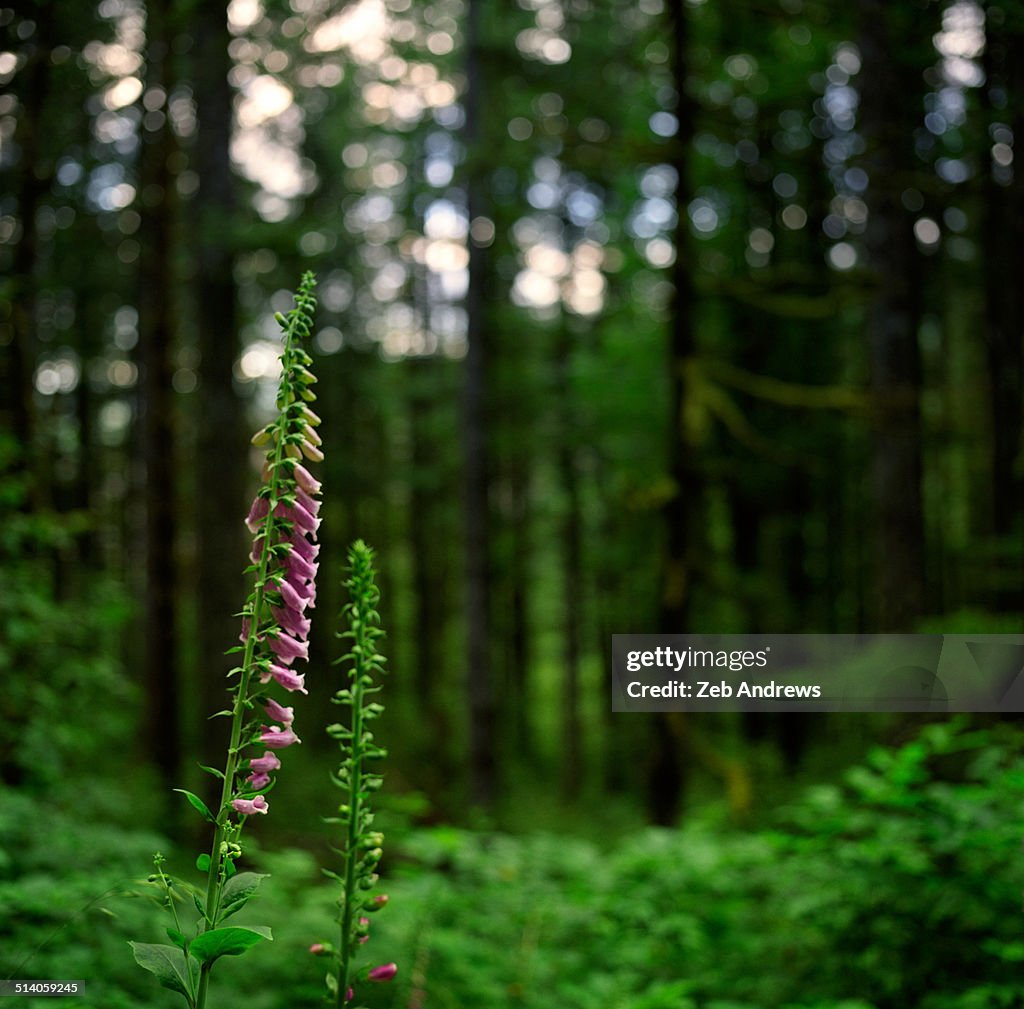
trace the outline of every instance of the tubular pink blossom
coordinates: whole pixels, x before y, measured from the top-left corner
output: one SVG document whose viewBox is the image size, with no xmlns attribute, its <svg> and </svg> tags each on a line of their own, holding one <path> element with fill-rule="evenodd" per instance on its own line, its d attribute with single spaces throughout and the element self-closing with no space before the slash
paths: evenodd
<svg viewBox="0 0 1024 1009">
<path fill-rule="evenodd" d="M 263 788 L 270 783 L 271 779 L 269 774 L 261 772 L 254 772 L 248 776 L 246 780 L 249 786 L 254 790 L 258 790 Z"/>
<path fill-rule="evenodd" d="M 250 532 L 255 534 L 259 529 L 261 524 L 266 518 L 269 512 L 269 500 L 265 497 L 257 496 L 254 501 L 245 520 L 245 523 Z"/>
<path fill-rule="evenodd" d="M 300 594 L 292 584 L 283 578 L 275 587 L 282 597 L 283 602 L 285 606 L 296 611 L 300 614 L 306 608 L 307 602 L 307 597 Z"/>
<path fill-rule="evenodd" d="M 283 729 L 277 726 L 264 726 L 259 740 L 266 746 L 272 749 L 281 749 L 296 743 L 301 743 L 301 740 L 296 735 L 293 730 L 289 728 Z"/>
<path fill-rule="evenodd" d="M 279 633 L 275 636 L 268 636 L 270 647 L 279 658 L 283 664 L 288 665 L 296 658 L 308 659 L 308 642 L 299 641 L 283 633 Z"/>
<path fill-rule="evenodd" d="M 261 773 L 268 773 L 277 770 L 281 767 L 281 762 L 277 755 L 267 750 L 262 757 L 249 759 L 249 766 L 253 771 Z"/>
<path fill-rule="evenodd" d="M 294 720 L 294 709 L 290 707 L 284 707 L 272 698 L 267 698 L 265 709 L 269 718 L 275 721 L 282 723 L 286 729 L 291 727 Z"/>
<path fill-rule="evenodd" d="M 321 502 L 304 491 L 301 487 L 296 487 L 296 501 L 304 507 L 314 517 L 318 515 L 320 510 Z"/>
<path fill-rule="evenodd" d="M 291 551 L 288 556 L 285 564 L 288 575 L 310 580 L 315 578 L 318 571 L 318 565 L 300 555 L 296 551 Z"/>
<path fill-rule="evenodd" d="M 245 815 L 252 815 L 257 813 L 266 814 L 269 807 L 266 799 L 262 796 L 257 796 L 252 799 L 236 799 L 232 801 L 231 806 L 238 812 Z"/>
<path fill-rule="evenodd" d="M 394 963 L 388 963 L 374 968 L 369 971 L 368 978 L 370 981 L 381 982 L 390 981 L 397 974 L 397 965 Z"/>
<path fill-rule="evenodd" d="M 320 482 L 315 479 L 301 463 L 296 463 L 293 468 L 293 475 L 298 485 L 309 494 L 319 494 L 322 486 Z"/>
<path fill-rule="evenodd" d="M 297 691 L 304 694 L 308 693 L 304 685 L 304 674 L 298 674 L 291 669 L 272 663 L 265 675 L 260 677 L 262 682 L 268 682 L 271 677 L 283 688 L 291 692 Z"/>
<path fill-rule="evenodd" d="M 274 513 L 294 523 L 297 528 L 307 533 L 316 533 L 322 521 L 313 515 L 304 507 L 297 502 L 290 506 L 283 504 L 279 504 Z"/>
<path fill-rule="evenodd" d="M 270 607 L 275 619 L 281 627 L 298 638 L 303 639 L 308 637 L 311 626 L 310 620 L 304 618 L 292 608 L 284 609 L 277 607 Z"/>
<path fill-rule="evenodd" d="M 285 580 L 296 592 L 300 599 L 304 600 L 307 607 L 309 599 L 315 595 L 315 586 L 312 580 L 304 578 L 286 570 L 285 575 Z"/>
<path fill-rule="evenodd" d="M 319 545 L 307 539 L 305 535 L 301 533 L 293 533 L 289 539 L 293 547 L 293 551 L 306 560 L 311 562 L 315 560 L 319 553 Z"/>
</svg>

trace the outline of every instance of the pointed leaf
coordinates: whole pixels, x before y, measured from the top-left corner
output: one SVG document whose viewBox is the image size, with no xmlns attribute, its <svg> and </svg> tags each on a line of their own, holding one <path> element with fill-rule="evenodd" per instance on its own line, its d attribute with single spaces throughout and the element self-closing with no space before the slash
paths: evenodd
<svg viewBox="0 0 1024 1009">
<path fill-rule="evenodd" d="M 221 905 L 224 910 L 231 908 L 236 909 L 251 899 L 258 889 L 266 875 L 250 872 L 241 872 L 229 879 L 225 884 L 222 892 Z"/>
<path fill-rule="evenodd" d="M 166 928 L 166 933 L 177 948 L 184 949 L 187 944 L 187 939 L 183 934 L 171 928 Z"/>
<path fill-rule="evenodd" d="M 162 986 L 184 995 L 190 1006 L 194 1005 L 192 994 L 194 987 L 194 978 L 193 969 L 186 959 L 182 950 L 174 946 L 134 942 L 130 942 L 136 962 L 142 967 L 153 974 Z"/>
<path fill-rule="evenodd" d="M 187 790 L 178 788 L 173 790 L 183 794 L 194 808 L 210 822 L 215 824 L 216 820 L 206 805 L 198 796 Z"/>
<path fill-rule="evenodd" d="M 189 950 L 190 955 L 204 964 L 213 962 L 221 956 L 228 955 L 240 955 L 264 939 L 272 940 L 271 930 L 266 927 L 244 927 L 232 926 L 212 930 L 202 933 L 191 942 Z"/>
<path fill-rule="evenodd" d="M 207 853 L 203 853 L 197 856 L 195 865 L 200 872 L 208 872 L 211 864 L 211 856 Z"/>
</svg>

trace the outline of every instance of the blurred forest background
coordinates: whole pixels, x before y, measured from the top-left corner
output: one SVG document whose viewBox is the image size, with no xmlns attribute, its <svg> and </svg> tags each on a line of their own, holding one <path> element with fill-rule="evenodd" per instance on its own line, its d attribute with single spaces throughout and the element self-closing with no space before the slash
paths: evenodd
<svg viewBox="0 0 1024 1009">
<path fill-rule="evenodd" d="M 0 974 L 6 974 L 98 880 L 145 875 L 152 847 L 185 851 L 192 826 L 172 787 L 206 788 L 195 762 L 217 763 L 228 658 L 246 588 L 244 518 L 258 475 L 247 439 L 271 410 L 279 345 L 275 320 L 305 268 L 318 273 L 320 306 L 313 347 L 325 446 L 323 548 L 308 697 L 297 704 L 300 747 L 258 832 L 265 863 L 297 893 L 322 850 L 334 638 L 344 545 L 362 536 L 380 553 L 391 676 L 381 734 L 392 753 L 384 795 L 399 893 L 389 939 L 405 956 L 400 982 L 379 994 L 379 1006 L 878 1007 L 1019 1005 L 1023 735 L 1016 724 L 858 716 L 611 716 L 608 659 L 612 632 L 1020 631 L 1024 596 L 1024 182 L 1014 158 L 1024 127 L 1024 4 L 1018 0 L 502 0 L 24 0 L 0 9 L 0 782 Z M 24 975 L 108 977 L 96 1006 L 164 1004 L 87 925 L 88 911 Z M 293 965 L 247 993 L 255 1008 L 310 1001 Z M 317 912 L 293 901 L 294 950 Z M 981 949 L 975 976 L 957 974 L 962 946 Z"/>
</svg>

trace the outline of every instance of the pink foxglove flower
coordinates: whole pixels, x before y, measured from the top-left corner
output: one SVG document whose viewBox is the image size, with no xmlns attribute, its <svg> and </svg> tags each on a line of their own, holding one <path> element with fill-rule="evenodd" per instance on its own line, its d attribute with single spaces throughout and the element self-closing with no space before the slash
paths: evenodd
<svg viewBox="0 0 1024 1009">
<path fill-rule="evenodd" d="M 259 790 L 264 788 L 270 783 L 271 779 L 270 775 L 262 772 L 254 772 L 247 777 L 246 781 L 252 790 Z"/>
<path fill-rule="evenodd" d="M 269 637 L 270 649 L 277 655 L 280 661 L 286 665 L 290 665 L 295 658 L 308 659 L 308 642 L 295 639 L 284 633 L 280 633 Z"/>
<path fill-rule="evenodd" d="M 281 722 L 286 729 L 291 727 L 294 719 L 294 709 L 290 707 L 284 707 L 272 698 L 267 699 L 265 709 L 268 716 L 275 721 Z"/>
<path fill-rule="evenodd" d="M 297 483 L 303 490 L 312 495 L 319 494 L 321 489 L 321 484 L 309 472 L 301 463 L 296 463 L 294 467 L 293 474 Z"/>
<path fill-rule="evenodd" d="M 249 531 L 254 534 L 257 532 L 269 513 L 269 500 L 265 497 L 257 496 L 254 500 L 249 512 L 246 518 L 245 523 Z"/>
<path fill-rule="evenodd" d="M 320 501 L 309 494 L 299 486 L 296 490 L 296 502 L 308 511 L 311 515 L 315 517 L 319 515 L 321 505 Z"/>
<path fill-rule="evenodd" d="M 307 560 L 311 561 L 315 560 L 319 552 L 319 545 L 310 541 L 304 535 L 297 535 L 293 533 L 289 538 L 292 548 L 292 552 L 297 554 Z"/>
<path fill-rule="evenodd" d="M 295 589 L 291 583 L 286 580 L 282 580 L 276 587 L 281 596 L 285 606 L 290 609 L 294 610 L 300 614 L 305 610 L 308 596 L 303 596 Z"/>
<path fill-rule="evenodd" d="M 302 743 L 291 728 L 282 729 L 277 726 L 264 726 L 259 739 L 266 746 L 272 749 L 283 749 L 295 743 Z"/>
<path fill-rule="evenodd" d="M 318 565 L 300 556 L 297 551 L 291 550 L 286 562 L 287 579 L 294 587 L 297 582 L 302 583 L 315 578 L 318 571 Z"/>
<path fill-rule="evenodd" d="M 249 765 L 252 770 L 259 773 L 267 773 L 277 770 L 281 767 L 281 762 L 277 755 L 267 750 L 262 757 L 249 759 Z"/>
<path fill-rule="evenodd" d="M 278 505 L 277 513 L 294 523 L 296 527 L 306 533 L 315 533 L 319 528 L 321 520 L 313 515 L 297 501 L 292 506 Z"/>
<path fill-rule="evenodd" d="M 264 796 L 257 796 L 252 799 L 236 799 L 232 801 L 231 806 L 238 812 L 245 815 L 264 814 L 268 812 L 269 806 Z"/>
<path fill-rule="evenodd" d="M 368 979 L 372 981 L 379 982 L 389 981 L 394 978 L 397 972 L 397 964 L 393 963 L 388 963 L 371 969 L 368 975 Z"/>
<path fill-rule="evenodd" d="M 271 611 L 275 619 L 282 628 L 297 638 L 302 639 L 308 637 L 311 627 L 310 619 L 302 617 L 296 610 L 289 608 L 271 607 Z M 303 600 L 304 606 L 307 601 Z"/>
<path fill-rule="evenodd" d="M 266 671 L 261 674 L 261 682 L 266 683 L 273 679 L 286 690 L 291 692 L 308 693 L 304 685 L 304 674 L 297 674 L 292 669 L 272 663 Z"/>
</svg>

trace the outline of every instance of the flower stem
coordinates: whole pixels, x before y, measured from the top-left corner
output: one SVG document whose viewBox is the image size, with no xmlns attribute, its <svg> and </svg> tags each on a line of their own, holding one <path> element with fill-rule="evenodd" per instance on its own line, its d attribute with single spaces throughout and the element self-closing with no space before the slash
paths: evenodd
<svg viewBox="0 0 1024 1009">
<path fill-rule="evenodd" d="M 352 689 L 352 763 L 349 784 L 349 808 L 348 831 L 345 858 L 345 873 L 339 954 L 338 987 L 336 997 L 336 1009 L 343 1009 L 349 985 L 352 949 L 352 923 L 355 902 L 357 847 L 361 823 L 360 799 L 362 786 L 363 684 L 363 656 L 362 623 L 356 633 L 355 665 Z"/>
<path fill-rule="evenodd" d="M 281 412 L 278 422 L 278 435 L 275 442 L 268 480 L 268 511 L 262 527 L 262 545 L 256 577 L 252 611 L 249 617 L 249 627 L 240 668 L 240 678 L 233 704 L 231 734 L 223 776 L 221 796 L 216 819 L 216 827 L 210 853 L 204 916 L 199 925 L 200 935 L 216 926 L 223 884 L 226 880 L 224 857 L 221 848 L 225 838 L 230 807 L 242 746 L 242 732 L 249 700 L 249 686 L 253 672 L 252 665 L 266 603 L 267 576 L 271 557 L 280 467 L 285 454 L 286 414 Z M 199 984 L 195 1005 L 196 1009 L 205 1009 L 211 962 L 201 966 Z M 285 346 L 282 363 L 285 371 L 291 363 L 292 344 L 295 334 L 294 318 L 285 333 Z"/>
</svg>

